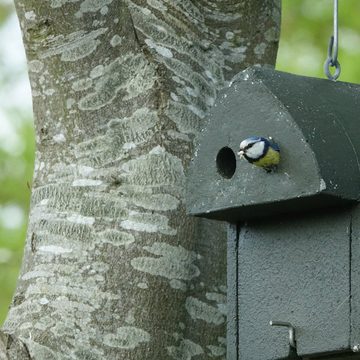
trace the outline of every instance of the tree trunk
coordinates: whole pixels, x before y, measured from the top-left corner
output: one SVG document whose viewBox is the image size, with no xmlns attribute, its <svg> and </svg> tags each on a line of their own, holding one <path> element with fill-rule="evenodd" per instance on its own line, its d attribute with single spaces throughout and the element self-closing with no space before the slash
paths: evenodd
<svg viewBox="0 0 360 360">
<path fill-rule="evenodd" d="M 217 91 L 236 73 L 251 64 L 274 64 L 278 43 L 280 16 L 279 0 L 230 1 L 206 0 L 82 0 L 16 0 L 26 50 L 34 103 L 37 150 L 28 233 L 23 264 L 15 296 L 0 338 L 0 359 L 193 359 L 226 358 L 226 235 L 222 224 L 200 221 L 186 216 L 184 201 L 186 169 L 193 153 L 196 136 L 205 126 L 205 114 L 214 103 Z"/>
</svg>

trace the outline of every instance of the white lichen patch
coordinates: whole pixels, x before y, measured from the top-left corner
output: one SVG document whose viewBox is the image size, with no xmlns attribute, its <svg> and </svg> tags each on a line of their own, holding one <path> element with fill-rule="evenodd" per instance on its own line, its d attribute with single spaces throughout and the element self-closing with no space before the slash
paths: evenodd
<svg viewBox="0 0 360 360">
<path fill-rule="evenodd" d="M 61 246 L 53 245 L 43 245 L 45 246 L 40 246 L 39 249 L 40 252 L 49 253 L 57 255 L 69 253 L 71 253 L 73 250 L 69 248 L 65 248 Z"/>
<path fill-rule="evenodd" d="M 110 43 L 112 47 L 117 47 L 115 46 L 121 45 L 121 44 L 123 40 L 124 39 L 120 36 L 116 34 L 117 35 L 114 35 L 110 41 Z"/>
<path fill-rule="evenodd" d="M 88 179 L 77 179 L 72 182 L 72 186 L 77 187 L 86 187 L 90 186 L 90 187 L 94 186 L 98 186 L 104 183 L 100 180 Z"/>
<path fill-rule="evenodd" d="M 275 27 L 270 27 L 265 33 L 265 39 L 269 42 L 273 41 L 274 42 L 279 40 L 279 32 L 277 28 Z"/>
<path fill-rule="evenodd" d="M 22 330 L 26 329 L 30 329 L 32 326 L 31 327 L 31 322 L 23 322 L 25 323 L 21 324 L 20 329 Z"/>
<path fill-rule="evenodd" d="M 225 355 L 226 351 L 226 348 L 223 346 L 212 345 L 208 345 L 207 347 L 210 351 L 211 355 L 214 357 L 219 357 Z"/>
<path fill-rule="evenodd" d="M 106 334 L 103 339 L 105 345 L 115 348 L 124 349 L 134 349 L 139 346 L 143 343 L 146 343 L 150 341 L 150 334 L 146 331 L 137 327 L 129 326 L 124 326 L 119 328 L 118 327 L 116 334 Z"/>
<path fill-rule="evenodd" d="M 320 185 L 319 190 L 322 191 L 326 189 L 327 188 L 326 183 L 324 180 L 325 179 L 320 179 Z"/>
<path fill-rule="evenodd" d="M 66 139 L 63 133 L 60 133 L 53 136 L 53 138 L 54 142 L 58 143 L 62 143 L 66 142 Z"/>
<path fill-rule="evenodd" d="M 156 146 L 149 151 L 149 154 L 156 155 L 165 154 L 166 150 L 161 146 L 157 145 L 159 146 Z"/>
<path fill-rule="evenodd" d="M 203 354 L 204 352 L 201 346 L 188 339 L 183 339 L 179 345 L 180 346 L 171 346 L 167 347 L 168 354 L 174 359 L 179 360 L 190 360 L 195 356 Z"/>
<path fill-rule="evenodd" d="M 168 106 L 165 111 L 166 116 L 172 120 L 176 125 L 180 133 L 186 133 L 197 134 L 201 127 L 202 122 L 200 117 L 192 111 L 191 111 L 187 105 L 178 102 L 168 101 Z"/>
<path fill-rule="evenodd" d="M 149 154 L 140 156 L 136 159 L 128 161 L 122 165 L 123 177 L 124 182 L 133 185 L 148 185 L 152 187 L 156 185 L 175 185 L 184 188 L 185 184 L 185 179 L 184 170 L 181 159 L 165 151 L 159 151 L 159 147 L 155 147 Z"/>
<path fill-rule="evenodd" d="M 127 142 L 123 144 L 122 148 L 125 150 L 130 150 L 136 148 L 137 145 L 133 142 Z"/>
<path fill-rule="evenodd" d="M 96 28 L 97 27 L 104 26 L 106 24 L 106 20 L 102 19 L 104 20 L 94 19 L 92 23 L 92 26 Z M 101 14 L 101 11 L 100 12 Z"/>
<path fill-rule="evenodd" d="M 175 93 L 171 92 L 170 95 L 171 99 L 175 101 L 179 101 L 179 98 Z"/>
<path fill-rule="evenodd" d="M 65 218 L 68 220 L 66 221 L 72 222 L 78 224 L 93 225 L 95 221 L 95 217 L 83 216 L 79 214 L 73 214 Z"/>
<path fill-rule="evenodd" d="M 177 231 L 168 224 L 169 220 L 166 216 L 158 214 L 150 213 L 141 213 L 133 211 L 129 213 L 128 219 L 121 221 L 120 226 L 125 229 L 137 231 L 141 232 L 156 233 L 161 233 L 167 235 L 176 235 Z"/>
<path fill-rule="evenodd" d="M 171 279 L 169 283 L 171 287 L 172 288 L 177 290 L 186 291 L 187 289 L 186 283 L 180 280 L 176 279 Z"/>
<path fill-rule="evenodd" d="M 210 70 L 205 70 L 205 74 L 208 79 L 209 79 L 214 83 L 218 82 L 217 81 L 213 74 Z"/>
<path fill-rule="evenodd" d="M 147 4 L 159 11 L 166 11 L 167 9 L 166 5 L 161 1 L 157 0 L 147 0 Z"/>
<path fill-rule="evenodd" d="M 26 273 L 20 278 L 23 280 L 28 280 L 36 278 L 45 277 L 50 277 L 54 276 L 54 273 L 48 270 L 34 270 Z"/>
<path fill-rule="evenodd" d="M 186 85 L 185 89 L 187 93 L 188 94 L 192 97 L 198 97 L 199 95 L 199 89 L 197 88 L 194 89 L 194 88 L 187 86 Z"/>
<path fill-rule="evenodd" d="M 41 305 L 45 305 L 49 304 L 49 300 L 45 297 L 41 297 L 43 298 L 40 298 L 39 302 Z"/>
<path fill-rule="evenodd" d="M 100 64 L 101 65 L 98 65 L 91 70 L 90 74 L 90 78 L 92 79 L 102 76 L 104 73 L 104 66 Z"/>
<path fill-rule="evenodd" d="M 93 276 L 87 277 L 85 282 L 84 277 L 76 276 L 71 277 L 72 283 L 54 284 L 43 282 L 43 286 L 39 283 L 34 285 L 30 284 L 26 291 L 25 296 L 27 298 L 37 297 L 45 292 L 47 296 L 59 297 L 62 296 L 67 297 L 71 296 L 75 299 L 77 303 L 86 302 L 93 296 L 94 291 L 97 291 L 97 299 L 93 301 L 94 306 L 99 307 L 103 299 L 113 300 L 119 299 L 119 296 L 110 292 L 100 292 L 98 285 L 104 281 L 104 277 L 97 279 Z M 69 278 L 64 277 L 64 281 Z"/>
<path fill-rule="evenodd" d="M 37 60 L 31 60 L 28 64 L 28 68 L 30 72 L 39 73 L 43 70 L 44 66 L 44 65 L 41 61 Z"/>
<path fill-rule="evenodd" d="M 194 45 L 193 41 L 184 36 L 178 36 L 173 26 L 169 25 L 169 20 L 165 21 L 160 20 L 155 14 L 151 14 L 147 15 L 145 20 L 141 7 L 131 2 L 133 12 L 132 13 L 137 29 L 143 33 L 151 41 L 150 46 L 154 45 L 168 50 L 172 49 L 188 57 L 201 67 L 205 69 L 210 69 L 220 77 L 223 76 L 220 66 L 214 61 L 198 47 Z M 183 27 L 183 23 L 178 21 L 175 15 L 173 17 L 171 12 L 166 12 L 165 17 L 171 18 L 170 22 L 175 22 L 181 27 Z M 167 59 L 170 57 L 163 54 L 159 58 Z M 187 2 L 186 7 L 195 7 L 189 2 Z M 157 3 L 162 4 L 164 3 L 156 0 Z M 179 9 L 182 13 L 186 14 L 187 10 L 185 13 Z M 159 10 L 158 5 L 155 9 Z M 186 32 L 189 29 L 185 29 Z"/>
<path fill-rule="evenodd" d="M 193 68 L 187 64 L 182 62 L 175 58 L 158 58 L 171 72 L 177 75 L 172 77 L 172 80 L 181 85 L 185 87 L 187 83 L 191 84 L 195 88 L 201 89 L 201 95 L 206 96 L 216 97 L 216 89 L 212 83 L 206 78 L 208 78 L 219 85 L 220 79 L 217 79 L 215 75 L 209 70 L 205 68 L 204 73 L 207 74 L 211 74 L 211 79 L 207 76 L 205 77 L 197 72 L 195 72 Z"/>
<path fill-rule="evenodd" d="M 205 295 L 208 300 L 218 302 L 216 303 L 222 304 L 226 304 L 226 302 L 227 300 L 225 295 L 221 293 L 209 292 Z"/>
<path fill-rule="evenodd" d="M 214 104 L 216 99 L 214 97 L 206 96 L 205 99 L 205 103 L 210 107 L 212 107 Z"/>
<path fill-rule="evenodd" d="M 227 300 L 226 291 L 225 294 L 212 292 L 213 293 L 206 293 L 206 298 L 211 301 L 215 301 L 216 303 L 217 309 L 218 307 L 219 312 L 225 315 L 226 318 L 227 314 Z"/>
<path fill-rule="evenodd" d="M 237 63 L 242 62 L 246 59 L 246 55 L 248 48 L 247 46 L 237 46 L 236 48 L 232 42 L 225 41 L 225 42 L 221 44 L 220 48 L 221 48 L 228 53 L 225 57 L 228 62 L 236 64 Z"/>
<path fill-rule="evenodd" d="M 39 297 L 37 294 L 36 299 L 32 299 L 28 301 L 24 302 L 22 302 L 18 305 L 16 305 L 12 306 L 9 310 L 9 314 L 8 314 L 10 319 L 20 317 L 24 314 L 34 313 L 38 313 L 42 310 L 42 306 L 39 304 L 38 299 L 39 301 Z M 11 331 L 19 327 L 19 323 L 14 323 L 10 321 L 10 323 L 7 319 L 6 324 L 6 328 Z M 30 319 L 28 317 L 24 317 L 24 322 L 26 322 Z"/>
<path fill-rule="evenodd" d="M 34 88 L 31 92 L 33 97 L 36 98 L 34 97 L 38 97 L 42 95 L 40 91 L 39 91 Z M 35 138 L 36 139 L 36 143 L 39 143 L 39 137 L 37 134 Z"/>
<path fill-rule="evenodd" d="M 92 167 L 80 165 L 78 168 L 78 173 L 82 176 L 87 177 L 91 175 L 94 171 L 95 169 Z"/>
<path fill-rule="evenodd" d="M 135 308 L 131 308 L 128 312 L 126 316 L 125 321 L 126 323 L 131 325 L 135 323 L 136 319 L 135 318 Z"/>
<path fill-rule="evenodd" d="M 71 98 L 68 98 L 66 101 L 66 107 L 68 110 L 72 108 L 72 106 L 76 103 L 75 99 Z"/>
<path fill-rule="evenodd" d="M 151 110 L 147 108 L 138 108 L 130 117 L 126 117 L 119 119 L 114 119 L 110 120 L 107 126 L 109 127 L 108 134 L 114 136 L 119 140 L 119 144 L 133 144 L 137 145 L 142 143 L 149 139 L 152 135 L 152 131 L 150 129 L 155 126 L 158 120 L 158 116 L 156 112 Z M 132 147 L 135 145 L 131 145 Z"/>
<path fill-rule="evenodd" d="M 103 7 L 112 3 L 113 0 L 85 0 L 81 3 L 80 8 L 80 10 L 74 15 L 77 17 L 82 17 L 84 13 L 101 11 Z"/>
<path fill-rule="evenodd" d="M 175 197 L 171 195 L 167 194 L 155 194 L 141 193 L 137 193 L 132 196 L 131 200 L 135 205 L 143 208 L 147 210 L 168 211 L 177 209 L 180 203 L 180 201 Z"/>
<path fill-rule="evenodd" d="M 50 6 L 53 8 L 57 8 L 62 6 L 66 4 L 67 3 L 75 3 L 79 1 L 80 0 L 50 0 Z"/>
<path fill-rule="evenodd" d="M 137 284 L 138 287 L 142 289 L 148 289 L 148 287 L 147 283 L 141 282 Z"/>
<path fill-rule="evenodd" d="M 131 265 L 137 270 L 155 275 L 164 277 L 168 279 L 190 280 L 200 275 L 200 269 L 193 263 L 198 259 L 198 255 L 194 252 L 186 249 L 181 246 L 174 246 L 164 243 L 155 242 L 151 247 L 145 246 L 144 249 L 148 252 L 157 256 L 158 257 L 139 257 L 135 258 L 131 261 Z"/>
<path fill-rule="evenodd" d="M 82 98 L 79 103 L 79 109 L 84 110 L 94 110 L 99 109 L 110 103 L 115 99 L 119 92 L 122 92 L 122 99 L 128 100 L 142 93 L 147 91 L 153 87 L 156 79 L 155 65 L 148 62 L 143 54 L 128 54 L 120 58 L 118 58 L 103 68 L 103 75 L 94 80 L 95 84 L 95 91 Z"/>
<path fill-rule="evenodd" d="M 272 14 L 272 18 L 275 24 L 280 24 L 281 20 L 281 13 L 280 6 L 275 6 L 274 8 L 273 6 Z"/>
<path fill-rule="evenodd" d="M 98 238 L 100 243 L 109 243 L 115 246 L 127 246 L 135 242 L 135 238 L 132 234 L 120 231 L 113 229 L 108 229 L 104 231 L 97 233 Z"/>
<path fill-rule="evenodd" d="M 146 39 L 145 42 L 149 47 L 150 48 L 154 49 L 159 55 L 168 58 L 172 58 L 173 56 L 173 54 L 171 50 L 163 46 L 158 45 L 155 43 L 150 39 Z"/>
<path fill-rule="evenodd" d="M 188 297 L 186 300 L 185 307 L 192 319 L 197 320 L 199 319 L 211 324 L 219 325 L 225 323 L 225 318 L 223 314 L 216 308 L 196 298 L 192 297 Z"/>
<path fill-rule="evenodd" d="M 183 85 L 181 86 L 185 86 L 185 81 L 179 78 L 179 76 L 172 76 L 172 80 L 177 83 Z M 186 67 L 186 65 L 180 62 L 179 61 L 177 65 Z M 174 73 L 176 72 L 175 69 L 172 69 Z M 191 69 L 189 66 L 189 70 Z"/>
<path fill-rule="evenodd" d="M 70 360 L 69 356 L 64 356 L 64 354 L 51 350 L 49 347 L 41 345 L 41 344 L 36 342 L 31 339 L 26 341 L 27 347 L 28 350 L 30 354 L 36 354 L 36 356 L 40 359 L 62 360 Z"/>
<path fill-rule="evenodd" d="M 225 36 L 227 40 L 232 40 L 234 38 L 235 34 L 233 32 L 229 31 L 227 32 L 226 32 Z"/>
<path fill-rule="evenodd" d="M 101 42 L 98 38 L 102 35 L 107 32 L 107 28 L 99 28 L 87 33 L 84 31 L 79 31 L 69 34 L 65 36 L 61 35 L 52 40 L 50 44 L 48 49 L 39 54 L 39 58 L 42 59 L 56 55 L 61 54 L 61 61 L 76 61 L 85 57 L 91 54 L 97 47 Z"/>
<path fill-rule="evenodd" d="M 47 90 L 46 88 L 43 92 L 44 95 L 49 96 L 53 95 L 55 93 L 55 89 L 49 88 Z"/>
<path fill-rule="evenodd" d="M 28 20 L 32 21 L 36 20 L 36 16 L 35 12 L 31 10 L 32 11 L 25 12 L 24 17 L 25 15 L 26 20 Z"/>
<path fill-rule="evenodd" d="M 205 116 L 206 115 L 204 111 L 203 110 L 199 108 L 194 105 L 190 104 L 191 105 L 187 105 L 188 109 L 191 111 L 200 118 L 203 119 Z"/>
<path fill-rule="evenodd" d="M 188 135 L 172 130 L 170 130 L 166 133 L 172 138 L 178 140 L 186 141 L 187 142 L 191 142 L 191 140 Z"/>
<path fill-rule="evenodd" d="M 261 43 L 257 45 L 256 45 L 254 49 L 254 51 L 255 55 L 259 58 L 263 56 L 265 53 L 266 47 L 267 49 L 267 44 L 265 43 Z"/>
<path fill-rule="evenodd" d="M 106 15 L 107 14 L 109 10 L 108 6 L 103 6 L 100 10 L 101 15 Z"/>
<path fill-rule="evenodd" d="M 92 79 L 88 78 L 83 78 L 85 79 L 80 79 L 76 81 L 74 81 L 72 85 L 72 89 L 75 91 L 82 91 L 87 89 L 91 87 L 92 85 Z"/>
<path fill-rule="evenodd" d="M 151 14 L 151 10 L 147 8 L 143 7 L 141 7 L 141 10 L 143 14 L 147 16 Z"/>
<path fill-rule="evenodd" d="M 59 296 L 59 297 L 51 302 L 50 306 L 56 310 L 56 312 L 62 313 L 65 308 L 67 312 L 82 312 L 88 314 L 95 310 L 96 309 L 92 306 L 81 302 L 73 301 L 69 300 L 66 296 Z"/>
<path fill-rule="evenodd" d="M 45 316 L 43 315 L 40 319 L 33 324 L 33 328 L 43 331 L 47 330 L 54 325 L 55 320 L 49 317 L 50 316 Z"/>
</svg>

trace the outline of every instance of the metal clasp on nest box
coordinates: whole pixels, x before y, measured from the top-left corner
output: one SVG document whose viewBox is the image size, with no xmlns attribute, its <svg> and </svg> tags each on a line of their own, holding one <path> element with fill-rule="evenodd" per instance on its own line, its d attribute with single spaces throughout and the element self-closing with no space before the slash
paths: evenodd
<svg viewBox="0 0 360 360">
<path fill-rule="evenodd" d="M 287 327 L 289 330 L 289 345 L 294 349 L 296 349 L 295 330 L 291 323 L 287 322 L 277 321 L 270 321 L 270 325 L 273 326 L 278 326 Z"/>
</svg>

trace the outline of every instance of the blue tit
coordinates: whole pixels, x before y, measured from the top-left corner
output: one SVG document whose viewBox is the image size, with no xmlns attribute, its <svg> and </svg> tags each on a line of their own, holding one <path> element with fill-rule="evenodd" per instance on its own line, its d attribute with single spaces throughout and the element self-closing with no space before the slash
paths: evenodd
<svg viewBox="0 0 360 360">
<path fill-rule="evenodd" d="M 270 140 L 263 137 L 253 136 L 243 140 L 240 144 L 240 150 L 238 154 L 241 158 L 245 158 L 249 162 L 254 165 L 264 168 L 268 173 L 276 168 L 280 161 L 280 150 L 279 146 L 270 139 Z"/>
</svg>

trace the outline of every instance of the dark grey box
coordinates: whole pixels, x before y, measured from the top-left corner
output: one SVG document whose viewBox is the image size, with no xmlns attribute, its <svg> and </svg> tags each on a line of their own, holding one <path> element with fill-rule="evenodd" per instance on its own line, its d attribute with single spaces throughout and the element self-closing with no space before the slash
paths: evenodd
<svg viewBox="0 0 360 360">
<path fill-rule="evenodd" d="M 360 209 L 358 205 L 360 193 L 360 85 L 297 76 L 268 69 L 252 68 L 241 73 L 220 95 L 199 138 L 199 145 L 189 171 L 187 195 L 187 205 L 189 214 L 228 222 L 228 343 L 227 360 L 269 360 L 290 358 L 313 359 L 360 359 L 360 308 Z M 281 161 L 277 170 L 270 173 L 238 158 L 236 153 L 242 140 L 253 135 L 273 138 L 281 147 Z M 288 322 L 295 328 L 296 349 L 290 346 L 287 327 L 270 327 L 269 320 Z"/>
<path fill-rule="evenodd" d="M 199 144 L 189 174 L 187 206 L 189 214 L 215 219 L 233 222 L 285 212 L 304 211 L 308 209 L 342 205 L 357 201 L 360 196 L 360 86 L 352 84 L 298 76 L 267 69 L 253 68 L 242 73 L 233 81 L 232 85 L 221 93 L 212 111 L 209 115 L 206 127 L 199 139 Z M 242 160 L 235 155 L 239 148 L 240 141 L 252 135 L 271 137 L 281 146 L 281 162 L 277 172 L 269 173 Z"/>
</svg>

